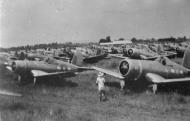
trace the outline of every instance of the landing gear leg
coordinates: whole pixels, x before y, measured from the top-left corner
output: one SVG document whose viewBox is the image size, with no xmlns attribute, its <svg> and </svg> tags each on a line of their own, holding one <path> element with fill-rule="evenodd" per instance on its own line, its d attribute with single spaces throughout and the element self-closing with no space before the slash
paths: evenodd
<svg viewBox="0 0 190 121">
<path fill-rule="evenodd" d="M 18 75 L 18 82 L 21 83 L 21 79 L 22 79 L 20 75 Z"/>
<path fill-rule="evenodd" d="M 152 87 L 153 94 L 156 94 L 157 92 L 158 85 L 157 84 L 153 84 Z"/>
<path fill-rule="evenodd" d="M 125 81 L 121 80 L 123 81 L 120 81 L 120 88 L 121 86 L 120 90 L 123 91 L 125 85 Z"/>
<path fill-rule="evenodd" d="M 36 83 L 36 77 L 35 76 L 33 81 L 34 83 L 34 87 Z"/>
</svg>

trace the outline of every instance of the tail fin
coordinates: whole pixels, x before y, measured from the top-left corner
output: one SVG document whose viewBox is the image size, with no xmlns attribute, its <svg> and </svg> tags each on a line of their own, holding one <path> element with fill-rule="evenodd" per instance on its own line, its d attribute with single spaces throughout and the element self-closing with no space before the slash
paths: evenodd
<svg viewBox="0 0 190 121">
<path fill-rule="evenodd" d="M 162 45 L 158 45 L 157 49 L 157 53 L 161 54 L 163 50 L 164 49 L 160 46 Z"/>
<path fill-rule="evenodd" d="M 190 46 L 188 46 L 184 54 L 182 65 L 186 68 L 190 69 Z"/>
<path fill-rule="evenodd" d="M 75 53 L 71 61 L 72 64 L 79 66 L 81 66 L 83 62 L 84 57 L 81 52 L 75 52 Z"/>
</svg>

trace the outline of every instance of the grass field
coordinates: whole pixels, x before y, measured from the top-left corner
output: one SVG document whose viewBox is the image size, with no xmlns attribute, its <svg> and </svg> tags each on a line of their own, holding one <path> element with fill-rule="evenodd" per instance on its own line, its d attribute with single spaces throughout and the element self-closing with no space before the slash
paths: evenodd
<svg viewBox="0 0 190 121">
<path fill-rule="evenodd" d="M 0 96 L 0 121 L 190 121 L 190 97 L 180 94 L 173 92 L 163 92 L 156 95 L 149 93 L 144 92 L 140 93 L 135 93 L 131 92 L 124 94 L 120 91 L 119 86 L 116 82 L 114 86 L 106 86 L 106 90 L 108 98 L 108 100 L 104 102 L 99 102 L 97 87 L 95 83 L 96 77 L 96 72 L 92 71 L 84 72 L 80 74 L 75 77 L 65 79 L 63 78 L 59 80 L 54 78 L 48 79 L 41 79 L 34 87 L 32 83 L 22 85 L 18 85 L 18 82 L 14 79 L 17 77 L 13 74 L 12 74 L 3 68 L 0 69 L 0 88 L 18 92 L 24 95 L 22 97 L 18 97 Z M 116 68 L 120 60 L 114 59 L 112 61 L 108 60 L 99 62 L 95 65 L 99 66 L 116 70 Z M 109 76 L 106 76 L 106 80 L 114 82 L 116 79 Z"/>
</svg>

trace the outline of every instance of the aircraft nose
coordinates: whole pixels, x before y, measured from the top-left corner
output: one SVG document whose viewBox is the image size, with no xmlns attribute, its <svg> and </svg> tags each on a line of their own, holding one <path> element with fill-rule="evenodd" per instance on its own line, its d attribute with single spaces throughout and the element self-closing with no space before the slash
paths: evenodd
<svg viewBox="0 0 190 121">
<path fill-rule="evenodd" d="M 122 75 L 126 75 L 128 73 L 129 69 L 129 63 L 126 61 L 122 61 L 119 67 L 120 72 Z"/>
</svg>

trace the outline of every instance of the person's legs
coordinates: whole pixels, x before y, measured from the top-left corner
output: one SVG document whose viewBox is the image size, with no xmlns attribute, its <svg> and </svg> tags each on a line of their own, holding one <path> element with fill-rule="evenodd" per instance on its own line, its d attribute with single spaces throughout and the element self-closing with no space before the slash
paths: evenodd
<svg viewBox="0 0 190 121">
<path fill-rule="evenodd" d="M 99 93 L 100 102 L 106 100 L 106 97 L 105 90 L 100 90 Z"/>
<path fill-rule="evenodd" d="M 105 90 L 102 90 L 102 97 L 104 97 L 104 101 L 107 99 Z"/>
<path fill-rule="evenodd" d="M 102 100 L 102 90 L 99 91 L 99 97 L 101 103 Z"/>
</svg>

